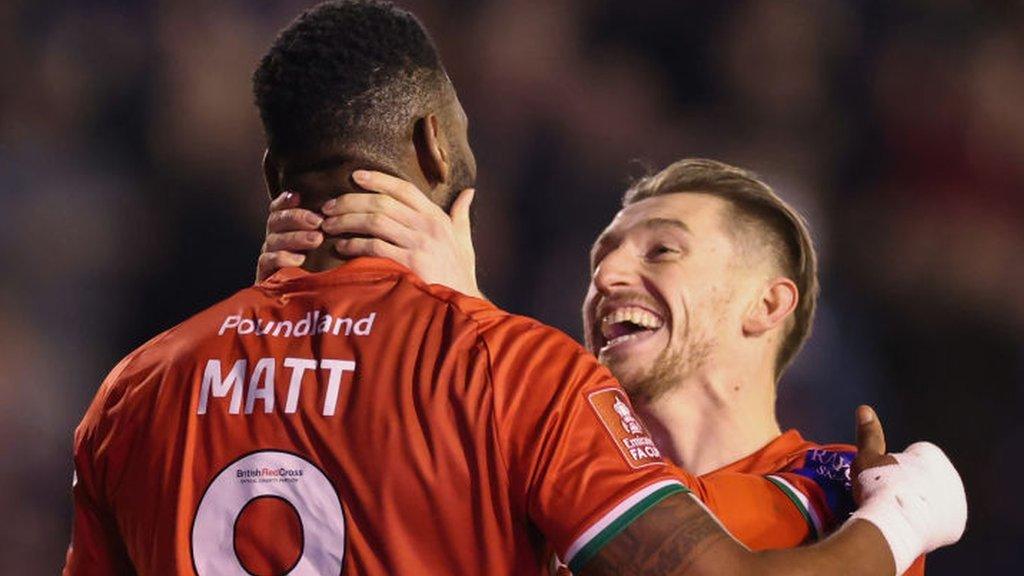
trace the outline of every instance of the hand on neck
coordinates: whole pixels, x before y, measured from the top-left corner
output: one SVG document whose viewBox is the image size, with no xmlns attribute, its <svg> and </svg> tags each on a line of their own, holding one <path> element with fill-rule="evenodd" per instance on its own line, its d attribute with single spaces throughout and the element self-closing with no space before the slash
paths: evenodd
<svg viewBox="0 0 1024 576">
<path fill-rule="evenodd" d="M 386 162 L 343 149 L 325 149 L 309 154 L 309 158 L 290 159 L 288 163 L 273 160 L 267 155 L 263 163 L 271 196 L 283 190 L 295 191 L 299 196 L 302 208 L 321 213 L 325 202 L 349 194 L 378 194 L 379 192 L 361 187 L 353 180 L 352 174 L 358 170 L 372 170 L 394 175 L 408 181 L 422 191 L 433 201 L 439 203 L 444 199 L 448 189 L 445 182 L 429 180 L 421 169 L 415 149 L 411 147 L 407 154 Z M 352 258 L 341 256 L 335 249 L 336 241 L 344 236 L 327 235 L 325 230 L 325 238 L 321 245 L 307 254 L 301 268 L 311 272 L 321 272 L 335 268 Z M 337 216 L 338 212 L 328 214 L 320 213 L 323 217 Z"/>
<path fill-rule="evenodd" d="M 336 237 L 327 237 L 325 241 L 322 245 L 308 253 L 301 267 L 305 270 L 313 273 L 326 271 L 337 267 L 347 261 L 347 260 L 340 257 L 334 249 L 333 244 Z"/>
</svg>

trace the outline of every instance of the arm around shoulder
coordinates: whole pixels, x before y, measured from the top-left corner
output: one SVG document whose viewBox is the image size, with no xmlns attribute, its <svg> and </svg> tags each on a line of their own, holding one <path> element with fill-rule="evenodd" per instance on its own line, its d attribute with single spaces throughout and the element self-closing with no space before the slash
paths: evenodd
<svg viewBox="0 0 1024 576">
<path fill-rule="evenodd" d="M 866 522 L 855 522 L 823 543 L 800 549 L 751 552 L 730 537 L 712 516 L 692 496 L 680 494 L 666 499 L 638 519 L 604 547 L 579 573 L 589 576 L 633 574 L 674 576 L 767 575 L 798 576 L 842 573 L 857 576 L 890 575 L 894 573 L 894 562 L 881 532 Z"/>
</svg>

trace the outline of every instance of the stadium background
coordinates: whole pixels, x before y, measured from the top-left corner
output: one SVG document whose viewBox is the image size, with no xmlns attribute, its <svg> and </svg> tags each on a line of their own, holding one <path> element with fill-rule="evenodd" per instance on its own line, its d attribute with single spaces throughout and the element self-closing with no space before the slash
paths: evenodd
<svg viewBox="0 0 1024 576">
<path fill-rule="evenodd" d="M 477 239 L 483 287 L 499 304 L 579 334 L 578 308 L 585 289 L 589 243 L 613 213 L 629 176 L 685 156 L 710 156 L 757 170 L 809 216 L 822 257 L 824 294 L 814 337 L 780 387 L 783 426 L 798 426 L 815 439 L 851 440 L 852 406 L 865 401 L 878 405 L 895 448 L 924 436 L 946 447 L 966 479 L 972 510 L 964 543 L 932 556 L 931 575 L 1004 574 L 1024 564 L 1024 492 L 1018 487 L 1024 442 L 1024 346 L 1024 13 L 1019 2 L 806 0 L 781 2 L 524 0 L 479 2 L 403 1 L 433 30 L 471 119 L 471 133 L 479 164 Z M 257 169 L 263 143 L 250 93 L 250 71 L 275 34 L 306 3 L 262 1 L 7 0 L 0 5 L 0 173 L 3 179 L 0 219 L 4 269 L 0 292 L 0 436 L 3 471 L 0 475 L 0 565 L 7 574 L 55 574 L 69 534 L 72 431 L 103 375 L 121 356 L 153 335 L 250 282 L 261 239 L 266 200 Z"/>
</svg>

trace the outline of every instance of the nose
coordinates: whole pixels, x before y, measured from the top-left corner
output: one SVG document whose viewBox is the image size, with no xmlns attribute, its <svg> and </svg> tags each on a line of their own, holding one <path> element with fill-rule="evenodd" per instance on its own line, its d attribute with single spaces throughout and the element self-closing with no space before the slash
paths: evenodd
<svg viewBox="0 0 1024 576">
<path fill-rule="evenodd" d="M 636 283 L 637 279 L 635 264 L 634 260 L 624 247 L 619 247 L 605 255 L 593 272 L 592 279 L 595 287 L 602 292 L 608 292 L 616 288 L 629 287 Z"/>
</svg>

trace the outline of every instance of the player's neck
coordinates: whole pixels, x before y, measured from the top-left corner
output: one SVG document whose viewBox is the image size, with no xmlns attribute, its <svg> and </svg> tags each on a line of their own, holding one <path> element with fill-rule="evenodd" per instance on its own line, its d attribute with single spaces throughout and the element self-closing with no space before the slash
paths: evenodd
<svg viewBox="0 0 1024 576">
<path fill-rule="evenodd" d="M 306 259 L 301 267 L 310 272 L 321 272 L 333 269 L 343 264 L 346 260 L 339 257 L 333 248 L 333 238 L 328 237 L 321 246 L 307 254 Z"/>
<path fill-rule="evenodd" d="M 666 457 L 692 473 L 701 474 L 713 471 L 753 453 L 781 434 L 775 415 L 775 398 L 773 377 L 769 374 L 758 377 L 727 372 L 704 371 L 686 379 L 660 398 L 646 405 L 638 405 L 655 439 L 665 452 Z"/>
</svg>

